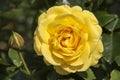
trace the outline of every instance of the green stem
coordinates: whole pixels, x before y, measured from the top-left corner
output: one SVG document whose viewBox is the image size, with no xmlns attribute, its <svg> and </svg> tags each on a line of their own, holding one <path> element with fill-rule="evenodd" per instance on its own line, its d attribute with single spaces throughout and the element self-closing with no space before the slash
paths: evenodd
<svg viewBox="0 0 120 80">
<path fill-rule="evenodd" d="M 19 51 L 18 50 L 19 55 L 24 67 L 27 73 L 27 74 L 31 80 L 34 80 L 33 76 L 31 75 L 30 70 L 29 70 L 25 61 L 21 52 Z"/>
</svg>

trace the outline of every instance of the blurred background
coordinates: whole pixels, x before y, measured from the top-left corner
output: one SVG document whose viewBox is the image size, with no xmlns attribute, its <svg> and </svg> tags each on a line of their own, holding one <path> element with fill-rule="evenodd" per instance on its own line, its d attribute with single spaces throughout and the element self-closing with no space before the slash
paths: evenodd
<svg viewBox="0 0 120 80">
<path fill-rule="evenodd" d="M 25 44 L 22 50 L 25 60 L 31 72 L 35 78 L 35 80 L 110 80 L 108 79 L 114 80 L 118 80 L 118 75 L 117 78 L 115 77 L 118 73 L 120 74 L 119 69 L 120 71 L 120 57 L 118 57 L 120 53 L 120 32 L 120 19 L 119 21 L 120 15 L 120 0 L 0 0 L 0 80 L 29 80 L 29 78 L 25 75 L 26 74 L 18 69 L 21 67 L 16 67 L 16 66 L 12 61 L 8 54 L 9 49 L 10 47 L 8 43 L 12 31 L 16 31 L 17 32 L 24 38 L 25 42 Z M 63 4 L 67 4 L 71 6 L 78 5 L 82 7 L 84 9 L 86 9 L 93 12 L 98 19 L 102 28 L 103 28 L 103 39 L 105 47 L 104 55 L 102 59 L 100 60 L 99 64 L 94 67 L 92 67 L 89 71 L 81 73 L 71 74 L 66 76 L 62 76 L 56 73 L 52 67 L 53 66 L 48 67 L 43 63 L 42 57 L 36 55 L 36 54 L 33 48 L 33 38 L 34 32 L 37 26 L 37 24 L 38 16 L 49 8 L 56 5 L 60 5 Z M 109 39 L 110 35 L 114 32 L 115 34 L 114 38 L 112 36 L 112 42 L 115 38 L 115 43 L 105 44 L 110 41 L 111 41 L 111 39 Z M 114 47 L 112 46 L 115 44 L 115 49 L 112 50 L 110 49 Z M 115 73 L 111 74 L 112 70 L 116 70 Z M 115 75 L 112 79 L 111 76 Z M 116 51 L 114 54 L 112 52 Z M 110 45 L 112 44 L 113 44 L 111 47 Z M 114 30 L 113 29 L 115 26 Z M 112 28 L 112 32 L 111 31 Z"/>
</svg>

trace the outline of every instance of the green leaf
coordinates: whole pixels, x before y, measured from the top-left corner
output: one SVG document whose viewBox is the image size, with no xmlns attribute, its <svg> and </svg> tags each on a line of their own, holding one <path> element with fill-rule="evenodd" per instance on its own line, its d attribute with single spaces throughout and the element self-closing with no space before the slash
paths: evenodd
<svg viewBox="0 0 120 80">
<path fill-rule="evenodd" d="M 120 80 L 120 71 L 116 70 L 114 70 L 111 72 L 111 76 L 110 80 Z"/>
<path fill-rule="evenodd" d="M 104 12 L 100 12 L 99 15 L 101 16 L 98 16 L 99 21 L 102 21 L 100 22 L 102 26 L 102 27 L 106 28 L 109 32 L 110 33 L 104 32 L 103 31 L 103 36 L 102 36 L 104 47 L 103 57 L 106 61 L 110 63 L 110 64 L 114 61 L 115 57 L 119 55 L 120 49 L 119 50 L 120 44 L 119 42 L 120 38 L 120 33 L 116 31 L 119 30 L 119 25 L 118 27 L 119 21 L 119 20 L 117 16 L 116 15 L 112 15 Z"/>
<path fill-rule="evenodd" d="M 68 78 L 70 79 L 57 79 L 60 80 L 76 80 L 72 78 Z"/>
<path fill-rule="evenodd" d="M 115 29 L 115 28 L 117 25 L 119 19 L 116 17 L 116 18 L 105 26 L 105 27 L 108 31 L 112 32 L 111 35 Z"/>
<path fill-rule="evenodd" d="M 103 41 L 104 47 L 103 58 L 108 62 L 111 64 L 113 62 L 116 56 L 117 57 L 119 55 L 120 51 L 120 41 L 119 43 L 120 37 L 120 32 L 116 32 L 116 33 L 107 34 L 103 34 Z"/>
<path fill-rule="evenodd" d="M 86 0 L 66 0 L 72 5 L 79 5 L 79 6 L 83 8 L 81 9 L 86 9 L 91 11 L 92 10 L 93 2 L 94 1 Z"/>
<path fill-rule="evenodd" d="M 22 62 L 17 51 L 14 49 L 10 48 L 8 52 L 9 56 L 15 66 L 16 65 L 18 67 L 20 67 L 22 64 Z"/>
<path fill-rule="evenodd" d="M 120 55 L 116 57 L 115 60 L 119 67 L 120 65 Z"/>
<path fill-rule="evenodd" d="M 47 76 L 47 80 L 57 80 L 57 79 L 59 75 L 54 71 L 50 72 Z"/>
<path fill-rule="evenodd" d="M 23 20 L 24 16 L 23 17 L 24 13 L 22 8 L 16 8 L 18 9 L 13 9 L 9 11 L 7 11 L 1 16 L 8 18 L 8 19 L 17 20 L 15 19 L 19 20 Z"/>
<path fill-rule="evenodd" d="M 15 66 L 10 66 L 12 67 L 7 67 L 6 71 L 7 69 L 7 72 L 14 72 L 16 68 Z"/>
<path fill-rule="evenodd" d="M 120 19 L 119 19 L 116 25 L 115 29 L 116 31 L 120 31 Z"/>
<path fill-rule="evenodd" d="M 18 74 L 19 70 L 16 70 L 16 71 L 8 73 L 8 75 L 4 77 L 4 79 L 2 80 L 14 80 L 11 78 L 15 77 L 16 74 Z"/>
<path fill-rule="evenodd" d="M 8 65 L 9 65 L 9 62 L 8 62 L 6 54 L 2 52 L 3 53 L 0 53 L 1 60 L 1 64 Z"/>
<path fill-rule="evenodd" d="M 81 76 L 84 80 L 92 80 L 96 79 L 96 78 L 92 70 L 90 69 L 89 69 L 85 72 L 80 72 L 78 73 L 80 77 Z"/>
<path fill-rule="evenodd" d="M 95 12 L 95 14 L 101 26 L 104 27 L 108 24 L 114 21 L 117 17 L 116 15 L 110 14 L 109 14 L 105 11 L 99 11 Z"/>
</svg>

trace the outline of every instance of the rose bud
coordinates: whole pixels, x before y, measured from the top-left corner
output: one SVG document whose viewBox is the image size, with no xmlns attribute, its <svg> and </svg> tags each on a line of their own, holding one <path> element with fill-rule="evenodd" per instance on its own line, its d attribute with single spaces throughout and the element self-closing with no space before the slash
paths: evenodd
<svg viewBox="0 0 120 80">
<path fill-rule="evenodd" d="M 22 36 L 16 32 L 12 32 L 12 35 L 10 36 L 9 43 L 13 48 L 17 48 L 18 49 L 22 48 L 24 44 L 24 40 Z"/>
</svg>

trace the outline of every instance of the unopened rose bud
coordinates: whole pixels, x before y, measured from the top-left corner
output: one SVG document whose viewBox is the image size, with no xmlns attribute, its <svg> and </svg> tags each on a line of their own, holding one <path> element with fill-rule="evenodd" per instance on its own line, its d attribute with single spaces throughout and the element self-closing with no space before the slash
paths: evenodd
<svg viewBox="0 0 120 80">
<path fill-rule="evenodd" d="M 16 32 L 12 32 L 12 35 L 10 36 L 9 43 L 13 48 L 18 48 L 18 49 L 22 48 L 24 44 L 24 40 L 22 36 Z"/>
</svg>

